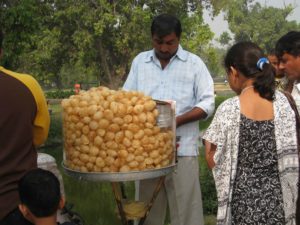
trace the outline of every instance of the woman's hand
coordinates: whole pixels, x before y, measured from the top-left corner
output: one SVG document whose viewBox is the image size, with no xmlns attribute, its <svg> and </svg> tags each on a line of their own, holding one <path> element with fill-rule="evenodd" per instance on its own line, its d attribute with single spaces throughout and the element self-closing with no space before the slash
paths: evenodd
<svg viewBox="0 0 300 225">
<path fill-rule="evenodd" d="M 214 158 L 213 160 L 216 150 L 216 145 L 209 142 L 205 140 L 204 139 L 205 151 L 205 157 L 209 168 L 212 169 L 215 165 Z"/>
</svg>

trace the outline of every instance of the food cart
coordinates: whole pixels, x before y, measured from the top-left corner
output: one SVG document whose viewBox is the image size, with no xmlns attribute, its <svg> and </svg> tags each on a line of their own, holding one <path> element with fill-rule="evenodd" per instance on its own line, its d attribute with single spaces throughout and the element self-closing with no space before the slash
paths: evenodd
<svg viewBox="0 0 300 225">
<path fill-rule="evenodd" d="M 164 182 L 165 176 L 173 171 L 176 167 L 176 138 L 175 130 L 176 126 L 175 121 L 175 102 L 169 101 L 161 101 L 153 100 L 149 97 L 137 92 L 113 91 L 103 87 L 94 88 L 89 92 L 82 92 L 62 102 L 63 112 L 64 142 L 64 160 L 62 166 L 66 174 L 80 180 L 99 182 L 107 181 L 111 183 L 112 188 L 118 209 L 122 224 L 127 225 L 129 220 L 135 219 L 139 219 L 139 225 L 143 224 Z M 146 203 L 135 201 L 128 202 L 123 200 L 121 189 L 122 182 L 143 180 L 154 178 L 158 178 L 157 184 L 150 201 Z M 130 215 L 126 209 L 130 206 L 139 206 L 140 212 L 134 215 Z"/>
</svg>

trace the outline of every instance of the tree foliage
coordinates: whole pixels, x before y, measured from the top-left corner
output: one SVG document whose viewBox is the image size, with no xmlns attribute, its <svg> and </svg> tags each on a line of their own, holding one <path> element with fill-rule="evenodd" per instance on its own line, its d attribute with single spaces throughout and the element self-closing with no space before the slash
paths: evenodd
<svg viewBox="0 0 300 225">
<path fill-rule="evenodd" d="M 220 35 L 219 40 L 220 44 L 224 46 L 228 45 L 232 39 L 230 35 L 226 30 L 225 32 L 224 32 Z"/>
<path fill-rule="evenodd" d="M 2 0 L 0 3 L 0 27 L 4 30 L 5 36 L 4 44 L 5 46 L 5 58 L 4 62 L 6 66 L 19 68 L 20 58 L 21 54 L 26 51 L 29 51 L 34 48 L 33 36 L 41 27 L 42 22 L 40 19 L 40 15 L 43 13 L 44 7 L 39 1 L 31 0 L 23 0 L 21 5 L 20 2 L 16 0 Z"/>
<path fill-rule="evenodd" d="M 161 13 L 170 13 L 179 17 L 182 23 L 183 31 L 181 42 L 183 47 L 201 56 L 213 75 L 220 75 L 222 71 L 221 63 L 223 51 L 219 51 L 216 47 L 210 44 L 213 34 L 203 19 L 203 9 L 209 9 L 213 17 L 223 10 L 229 23 L 230 32 L 234 34 L 234 41 L 249 40 L 254 41 L 267 50 L 273 47 L 278 38 L 291 29 L 299 29 L 299 23 L 287 21 L 287 17 L 292 11 L 294 7 L 288 6 L 282 10 L 272 7 L 263 7 L 252 0 L 172 0 L 165 1 L 159 0 L 87 0 L 0 0 L 0 26 L 5 31 L 3 65 L 9 69 L 25 72 L 32 74 L 45 86 L 66 87 L 71 87 L 76 83 L 85 83 L 94 82 L 114 88 L 120 87 L 129 71 L 133 57 L 142 51 L 151 49 L 151 42 L 150 27 L 153 17 Z M 224 47 L 228 44 L 231 38 L 228 32 L 219 37 L 219 41 Z"/>
<path fill-rule="evenodd" d="M 294 29 L 296 30 L 300 28 L 299 24 L 294 21 L 288 21 L 287 18 L 293 11 L 293 6 L 289 5 L 282 9 L 273 7 L 264 7 L 258 3 L 253 3 L 253 0 L 236 0 L 231 2 L 228 6 L 226 10 L 226 17 L 228 21 L 230 30 L 234 34 L 234 38 L 236 42 L 241 41 L 250 41 L 254 42 L 258 44 L 263 48 L 268 51 L 274 47 L 277 40 L 283 35 L 289 31 Z"/>
<path fill-rule="evenodd" d="M 198 0 L 172 0 L 168 1 L 152 0 L 133 0 L 129 1 L 115 0 L 78 0 L 74 1 L 68 0 L 63 1 L 57 0 L 19 0 L 1 2 L 1 26 L 5 31 L 6 36 L 4 46 L 7 52 L 4 58 L 7 66 L 12 69 L 26 71 L 32 73 L 45 85 L 54 84 L 58 87 L 71 85 L 77 82 L 88 82 L 96 80 L 105 85 L 113 87 L 119 87 L 128 73 L 132 59 L 137 53 L 151 48 L 150 35 L 150 25 L 153 17 L 163 12 L 175 14 L 181 19 L 183 27 L 182 43 L 184 47 L 196 53 L 200 54 L 213 36 L 208 26 L 204 24 L 202 17 L 202 6 Z"/>
</svg>

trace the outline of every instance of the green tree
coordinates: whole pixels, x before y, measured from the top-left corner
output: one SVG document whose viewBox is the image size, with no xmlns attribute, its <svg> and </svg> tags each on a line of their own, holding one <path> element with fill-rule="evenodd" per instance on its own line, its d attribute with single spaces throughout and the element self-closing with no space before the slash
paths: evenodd
<svg viewBox="0 0 300 225">
<path fill-rule="evenodd" d="M 291 13 L 293 9 L 293 6 L 289 5 L 282 9 L 273 7 L 264 7 L 257 3 L 253 4 L 253 0 L 237 0 L 231 2 L 228 6 L 226 10 L 226 17 L 228 21 L 230 30 L 235 36 L 234 38 L 236 42 L 241 41 L 252 41 L 258 44 L 263 48 L 268 51 L 274 47 L 277 40 L 284 34 L 289 31 L 293 29 L 299 29 L 299 24 L 295 21 L 288 21 L 287 18 Z"/>
<path fill-rule="evenodd" d="M 24 52 L 28 52 L 34 49 L 35 44 L 32 38 L 36 33 L 40 29 L 43 22 L 40 15 L 45 12 L 45 6 L 47 1 L 43 2 L 36 0 L 25 0 L 21 1 L 15 0 L 0 0 L 0 26 L 3 31 L 5 35 L 4 44 L 3 43 L 5 51 L 4 50 L 3 64 L 7 67 L 11 69 L 18 69 L 20 65 L 20 60 Z"/>
<path fill-rule="evenodd" d="M 232 39 L 230 35 L 226 30 L 225 32 L 223 32 L 220 36 L 218 41 L 219 41 L 221 45 L 225 46 L 229 44 Z"/>
<path fill-rule="evenodd" d="M 19 0 L 7 1 L 0 2 L 1 24 L 6 33 L 5 48 L 7 52 L 4 58 L 11 69 L 33 73 L 45 85 L 54 85 L 58 87 L 69 86 L 77 82 L 88 82 L 96 80 L 104 85 L 116 88 L 120 86 L 128 73 L 133 57 L 140 52 L 151 48 L 150 25 L 154 16 L 164 12 L 175 14 L 181 19 L 183 26 L 182 45 L 197 54 L 202 55 L 207 49 L 207 45 L 213 36 L 209 28 L 204 22 L 202 16 L 203 7 L 209 1 L 185 0 L 173 0 L 169 1 L 153 0 L 126 1 L 110 0 L 93 0 L 89 1 L 79 0 L 74 1 L 68 0 L 63 1 L 57 0 Z"/>
<path fill-rule="evenodd" d="M 188 48 L 199 52 L 201 44 L 207 44 L 212 37 L 212 34 L 207 26 L 204 25 L 201 12 L 202 8 L 196 1 L 181 1 L 177 0 L 164 2 L 151 0 L 153 1 L 92 1 L 94 2 L 78 1 L 76 4 L 68 5 L 64 8 L 60 9 L 62 15 L 66 15 L 67 11 L 69 20 L 64 21 L 68 24 L 76 24 L 76 28 L 71 35 L 70 40 L 72 40 L 77 52 L 73 59 L 78 64 L 87 69 L 94 68 L 90 70 L 95 72 L 97 78 L 102 84 L 116 88 L 120 86 L 129 71 L 130 65 L 133 58 L 137 53 L 151 48 L 150 35 L 150 27 L 152 18 L 156 15 L 162 12 L 168 12 L 177 15 L 182 21 L 184 27 L 183 44 Z M 178 12 L 178 8 L 183 9 Z M 79 22 L 77 18 L 81 18 Z"/>
</svg>

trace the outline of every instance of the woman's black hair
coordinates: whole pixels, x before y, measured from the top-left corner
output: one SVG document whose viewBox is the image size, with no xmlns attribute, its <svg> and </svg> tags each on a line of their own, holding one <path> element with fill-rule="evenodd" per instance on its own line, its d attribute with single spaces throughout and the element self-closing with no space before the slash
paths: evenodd
<svg viewBox="0 0 300 225">
<path fill-rule="evenodd" d="M 257 65 L 258 60 L 262 58 L 266 57 L 263 52 L 261 48 L 255 44 L 251 42 L 239 42 L 231 47 L 227 53 L 224 60 L 224 65 L 227 71 L 229 71 L 231 66 L 248 78 L 253 78 L 254 82 L 254 88 L 259 94 L 263 98 L 270 100 L 274 100 L 275 86 L 275 70 L 270 63 L 264 63 L 260 69 Z"/>
</svg>

